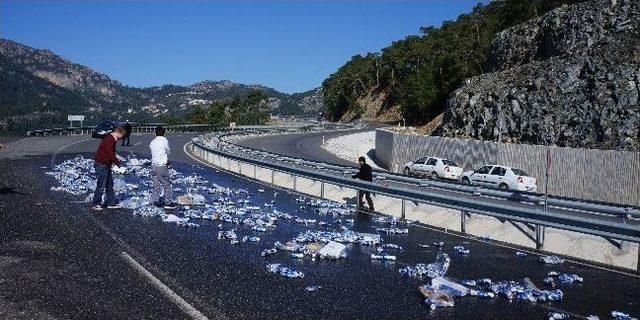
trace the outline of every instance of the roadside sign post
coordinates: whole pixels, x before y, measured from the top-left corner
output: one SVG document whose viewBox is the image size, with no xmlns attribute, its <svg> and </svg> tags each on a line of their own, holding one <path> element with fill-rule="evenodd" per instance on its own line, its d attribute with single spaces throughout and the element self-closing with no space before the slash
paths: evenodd
<svg viewBox="0 0 640 320">
<path fill-rule="evenodd" d="M 548 206 L 548 190 L 549 176 L 549 172 L 551 164 L 551 153 L 549 147 L 546 151 L 546 156 L 545 177 L 545 208 L 544 206 L 545 212 L 547 212 Z"/>
<path fill-rule="evenodd" d="M 84 126 L 83 125 L 83 122 L 85 118 L 85 116 L 83 115 L 68 115 L 68 120 L 70 123 L 70 127 L 74 128 L 73 127 L 73 122 L 76 121 L 80 122 L 80 127 Z"/>
</svg>

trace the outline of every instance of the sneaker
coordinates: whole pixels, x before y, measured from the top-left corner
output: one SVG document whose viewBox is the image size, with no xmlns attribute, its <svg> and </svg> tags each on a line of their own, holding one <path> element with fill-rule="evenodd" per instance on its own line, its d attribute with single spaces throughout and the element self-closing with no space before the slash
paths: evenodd
<svg viewBox="0 0 640 320">
<path fill-rule="evenodd" d="M 103 209 L 104 208 L 100 205 L 92 205 L 91 208 L 91 210 L 96 211 L 102 211 Z"/>
<path fill-rule="evenodd" d="M 175 203 L 169 203 L 164 205 L 164 209 L 175 209 L 177 208 L 177 204 Z"/>
<path fill-rule="evenodd" d="M 110 209 L 120 209 L 123 207 L 119 204 L 114 204 L 112 205 L 108 205 L 107 208 Z"/>
</svg>

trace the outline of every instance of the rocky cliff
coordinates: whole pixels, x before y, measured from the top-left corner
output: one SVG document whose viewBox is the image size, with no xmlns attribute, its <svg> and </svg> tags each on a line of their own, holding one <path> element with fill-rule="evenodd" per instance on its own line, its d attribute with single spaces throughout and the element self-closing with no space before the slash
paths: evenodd
<svg viewBox="0 0 640 320">
<path fill-rule="evenodd" d="M 445 136 L 474 138 L 483 140 L 578 147 L 640 151 L 640 109 L 638 102 L 640 87 L 640 2 L 636 0 L 594 0 L 575 5 L 559 7 L 538 18 L 502 31 L 493 42 L 491 64 L 493 72 L 469 79 L 449 97 L 442 127 L 437 132 Z"/>
</svg>

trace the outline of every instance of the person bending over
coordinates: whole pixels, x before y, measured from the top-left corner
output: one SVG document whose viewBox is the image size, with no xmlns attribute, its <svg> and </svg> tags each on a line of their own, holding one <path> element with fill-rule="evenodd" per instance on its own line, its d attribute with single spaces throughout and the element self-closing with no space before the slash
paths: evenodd
<svg viewBox="0 0 640 320">
<path fill-rule="evenodd" d="M 366 159 L 363 157 L 359 157 L 358 161 L 360 166 L 358 174 L 353 175 L 353 177 L 361 180 L 366 181 L 373 182 L 372 170 L 371 166 L 366 163 Z M 363 196 L 366 198 L 370 211 L 374 212 L 374 207 L 370 192 L 366 191 L 358 191 L 358 208 L 363 208 Z"/>
<path fill-rule="evenodd" d="M 170 149 L 168 141 L 164 136 L 166 129 L 159 125 L 155 130 L 156 137 L 152 140 L 149 146 L 152 154 L 152 172 L 153 190 L 151 198 L 151 203 L 159 207 L 163 206 L 166 209 L 175 209 L 176 205 L 173 201 L 173 194 L 172 187 L 168 171 L 169 171 L 169 163 L 168 156 L 170 152 Z M 161 192 L 164 194 L 164 202 L 160 202 Z"/>
<path fill-rule="evenodd" d="M 92 204 L 92 209 L 98 211 L 103 209 L 102 198 L 103 192 L 106 192 L 106 201 L 104 204 L 107 208 L 114 209 L 121 208 L 115 195 L 112 171 L 111 169 L 112 165 L 119 165 L 121 162 L 121 158 L 116 155 L 116 148 L 117 140 L 123 137 L 125 133 L 124 128 L 118 127 L 112 132 L 106 135 L 101 141 L 94 158 L 94 166 L 97 177 L 97 181 Z"/>
</svg>

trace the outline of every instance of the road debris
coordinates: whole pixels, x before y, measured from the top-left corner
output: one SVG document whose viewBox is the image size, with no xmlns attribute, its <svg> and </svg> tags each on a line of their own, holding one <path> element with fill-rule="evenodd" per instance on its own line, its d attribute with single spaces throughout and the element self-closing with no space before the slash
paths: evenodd
<svg viewBox="0 0 640 320">
<path fill-rule="evenodd" d="M 544 256 L 540 257 L 540 260 L 546 264 L 560 264 L 564 263 L 564 259 L 554 255 L 550 255 L 552 256 Z"/>
<path fill-rule="evenodd" d="M 300 272 L 288 267 L 282 265 L 278 263 L 274 263 L 272 264 L 268 264 L 267 266 L 267 270 L 272 273 L 278 274 L 284 277 L 289 278 L 302 278 L 304 277 L 304 273 Z"/>
</svg>

